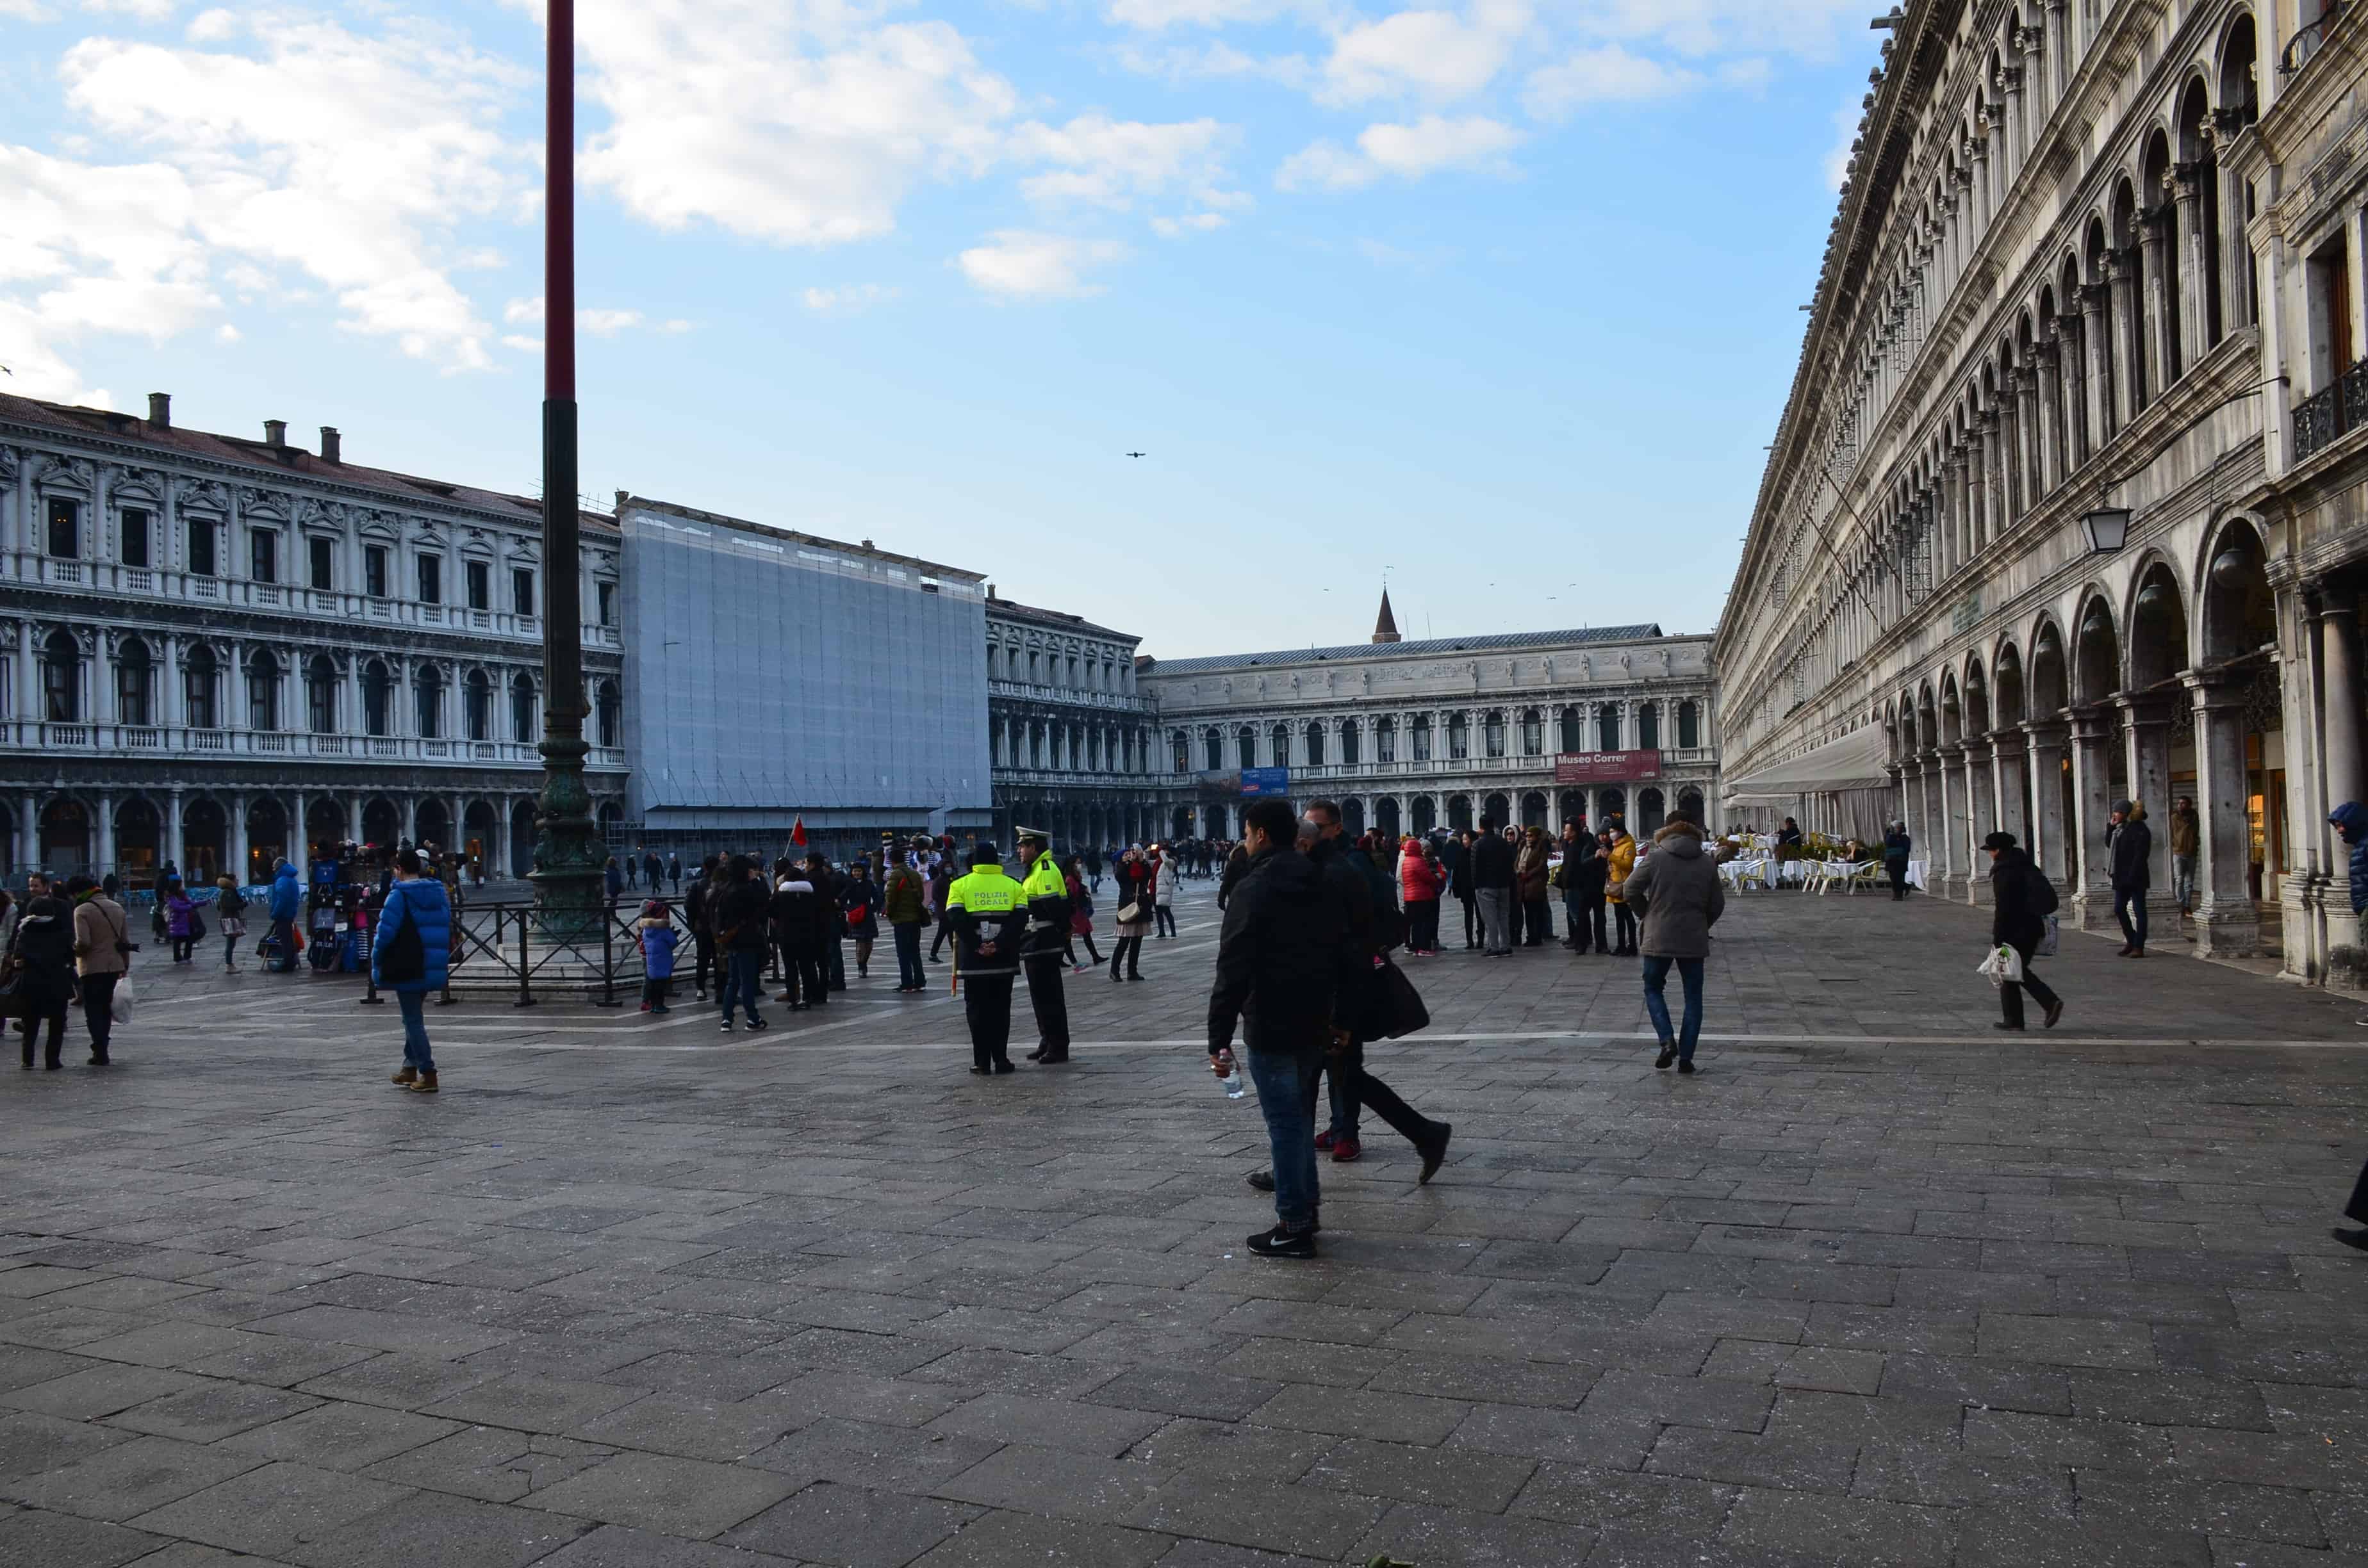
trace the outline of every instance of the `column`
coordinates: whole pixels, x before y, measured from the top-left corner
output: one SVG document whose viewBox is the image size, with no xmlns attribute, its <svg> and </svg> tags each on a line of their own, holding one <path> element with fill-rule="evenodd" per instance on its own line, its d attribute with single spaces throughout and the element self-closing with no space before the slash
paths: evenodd
<svg viewBox="0 0 2368 1568">
<path fill-rule="evenodd" d="M 2181 676 L 2194 705 L 2196 778 L 2194 792 L 2200 816 L 2198 891 L 2193 926 L 2198 957 L 2249 957 L 2260 951 L 2260 917 L 2250 893 L 2243 683 L 2239 680 L 2189 672 Z"/>
<path fill-rule="evenodd" d="M 308 797 L 299 790 L 292 794 L 293 813 L 290 824 L 288 858 L 298 868 L 300 877 L 309 881 L 311 857 L 307 817 Z"/>
<path fill-rule="evenodd" d="M 2082 403 L 2084 425 L 2082 457 L 2084 463 L 2106 444 L 2113 426 L 2108 394 L 2111 387 L 2112 347 L 2109 343 L 2105 306 L 2111 291 L 2108 285 L 2090 284 L 2079 289 Z"/>
<path fill-rule="evenodd" d="M 2157 194 L 2163 204 L 2139 220 L 2144 271 L 2146 329 L 2143 339 L 2149 370 L 2146 380 L 2150 396 L 2158 396 L 2179 374 L 2175 325 L 2174 285 L 2171 275 L 2178 256 L 2171 233 L 2173 222 L 2166 191 Z M 2148 194 L 2141 190 L 2141 202 Z"/>
<path fill-rule="evenodd" d="M 2054 361 L 2059 385 L 2058 436 L 2061 464 L 2055 478 L 2060 482 L 2081 467 L 2090 453 L 2092 437 L 2087 421 L 2087 384 L 2081 319 L 2077 311 L 2067 311 L 2055 318 Z"/>
<path fill-rule="evenodd" d="M 2047 444 L 2040 398 L 2041 377 L 2038 364 L 2042 350 L 2034 344 L 2032 364 L 2017 370 L 2014 380 L 2019 441 L 2017 454 L 2021 466 L 2021 497 L 2022 513 L 2028 514 L 2048 490 L 2045 454 Z"/>
<path fill-rule="evenodd" d="M 2031 786 L 2032 815 L 2030 820 L 2032 852 L 2043 869 L 2065 891 L 2074 884 L 2067 873 L 2066 828 L 2061 778 L 2068 729 L 2058 722 L 2027 723 L 2021 727 L 2027 742 L 2027 769 Z"/>
<path fill-rule="evenodd" d="M 2072 710 L 2072 751 L 2075 817 L 2067 841 L 2077 874 L 2066 912 L 2083 930 L 2115 930 L 2105 834 L 2112 803 L 2111 753 L 2115 735 L 2114 714 L 2111 709 L 2092 707 Z"/>
<path fill-rule="evenodd" d="M 246 797 L 242 794 L 232 794 L 228 800 L 228 820 L 226 824 L 225 863 L 222 869 L 234 877 L 240 886 L 247 885 L 249 880 Z"/>
<path fill-rule="evenodd" d="M 1964 473 L 1964 505 L 1959 515 L 1960 525 L 1956 532 L 1955 562 L 1962 563 L 1977 552 L 1983 541 L 1983 524 L 1987 513 L 1987 462 L 1982 421 L 1978 417 L 1967 438 Z"/>
<path fill-rule="evenodd" d="M 1985 547 L 2000 538 L 2012 519 L 2012 512 L 2008 456 L 2009 437 L 2004 418 L 1998 407 L 1990 408 L 1982 415 L 1983 449 L 1989 466 L 1987 475 L 1987 507 L 1977 543 Z M 2001 397 L 2010 396 L 2010 391 L 2001 389 Z"/>
<path fill-rule="evenodd" d="M 1988 863 L 1979 847 L 1998 821 L 1995 784 L 1995 749 L 1985 737 L 1969 738 L 1964 744 L 1965 768 L 1964 784 L 1967 805 L 1964 852 L 1968 868 L 1966 902 L 1978 906 L 1991 903 L 1991 888 L 1987 879 Z"/>
<path fill-rule="evenodd" d="M 36 795 L 29 790 L 22 795 L 19 809 L 20 828 L 18 848 L 19 869 L 38 869 L 42 865 L 39 805 Z"/>
<path fill-rule="evenodd" d="M 2035 494 L 2045 495 L 2062 483 L 2071 465 L 2066 460 L 2066 446 L 2064 415 L 2064 384 L 2060 339 L 2052 326 L 2037 349 L 2037 385 L 2038 483 Z"/>
<path fill-rule="evenodd" d="M 2036 854 L 2026 803 L 2026 762 L 2024 736 L 2020 729 L 2005 729 L 1991 733 L 1993 757 L 1994 819 L 1997 829 L 2014 835 L 2020 843 Z"/>
<path fill-rule="evenodd" d="M 358 844 L 362 841 L 362 814 L 363 798 L 359 793 L 349 797 L 347 802 L 347 815 L 346 826 L 346 837 Z"/>
<path fill-rule="evenodd" d="M 2205 253 L 2210 239 L 2203 233 L 2199 165 L 2193 163 L 2173 164 L 2169 181 L 2172 201 L 2179 288 L 2181 369 L 2199 361 L 2206 350 L 2210 312 L 2207 296 L 2210 273 Z"/>
<path fill-rule="evenodd" d="M 2156 931 L 2177 932 L 2177 903 L 2171 892 L 2169 853 L 2169 713 L 2168 701 L 2157 698 L 2124 697 L 2117 699 L 2125 747 L 2125 772 L 2130 797 L 2146 810 L 2151 838 L 2150 886 L 2147 896 L 2150 935 Z"/>
<path fill-rule="evenodd" d="M 1918 801 L 1920 833 L 1916 840 L 1928 865 L 1927 891 L 1936 895 L 1944 894 L 1948 860 L 1940 805 L 1940 764 L 1936 754 L 1928 750 L 1920 758 L 1921 788 Z"/>
<path fill-rule="evenodd" d="M 1922 766 L 1919 759 L 1911 756 L 1904 758 L 1898 769 L 1900 794 L 1897 814 L 1910 838 L 1914 854 L 1920 858 L 1930 853 L 1924 841 L 1922 801 L 1923 784 Z"/>
<path fill-rule="evenodd" d="M 2135 246 L 2130 251 L 2108 252 L 2105 261 L 2108 282 L 2112 291 L 2112 320 L 2113 330 L 2113 381 L 2114 429 L 2124 427 L 2135 415 L 2138 406 L 2135 395 L 2136 380 L 2145 362 L 2145 313 L 2141 308 Z"/>
<path fill-rule="evenodd" d="M 184 833 L 184 808 L 183 791 L 176 787 L 168 790 L 167 821 L 164 824 L 160 852 L 176 870 L 186 875 Z"/>
<path fill-rule="evenodd" d="M 97 817 L 92 842 L 93 861 L 90 875 L 102 877 L 114 867 L 116 857 L 115 798 L 113 794 L 102 792 L 96 797 Z"/>
<path fill-rule="evenodd" d="M 2368 765 L 2363 765 L 2361 693 L 2355 638 L 2357 618 L 2356 601 L 2350 589 L 2330 584 L 2321 585 L 2318 614 L 2322 683 L 2322 717 L 2327 798 L 2331 806 L 2363 798 L 2363 781 L 2368 779 Z"/>
<path fill-rule="evenodd" d="M 1939 810 L 1934 836 L 1933 891 L 1957 902 L 1965 902 L 1971 874 L 1966 847 L 1968 814 L 1965 796 L 1964 751 L 1961 744 L 1948 744 L 1938 748 Z"/>
</svg>

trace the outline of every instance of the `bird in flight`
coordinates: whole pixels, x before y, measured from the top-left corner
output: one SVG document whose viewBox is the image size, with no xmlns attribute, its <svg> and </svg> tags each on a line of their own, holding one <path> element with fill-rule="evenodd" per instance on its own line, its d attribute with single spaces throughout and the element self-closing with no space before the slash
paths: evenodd
<svg viewBox="0 0 2368 1568">
<path fill-rule="evenodd" d="M 1141 459 L 1148 455 L 1143 451 L 1137 450 L 1124 453 L 1129 459 Z"/>
</svg>

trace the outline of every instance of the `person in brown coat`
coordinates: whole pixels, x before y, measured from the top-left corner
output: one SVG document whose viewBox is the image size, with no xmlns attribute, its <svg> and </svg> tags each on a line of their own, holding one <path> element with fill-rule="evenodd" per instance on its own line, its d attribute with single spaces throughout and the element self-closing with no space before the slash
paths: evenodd
<svg viewBox="0 0 2368 1568">
<path fill-rule="evenodd" d="M 1703 853 L 1702 829 L 1682 818 L 1672 821 L 1656 835 L 1654 851 L 1629 874 L 1618 889 L 1619 896 L 1642 915 L 1640 946 L 1646 1011 L 1660 1041 L 1656 1069 L 1667 1069 L 1674 1060 L 1680 1074 L 1693 1074 L 1695 1048 L 1701 1028 L 1705 960 L 1709 953 L 1710 929 L 1724 913 L 1725 893 L 1714 862 Z M 1684 995 L 1683 1026 L 1673 1030 L 1664 994 L 1667 977 L 1672 966 L 1679 971 Z"/>
<path fill-rule="evenodd" d="M 1549 879 L 1550 846 L 1542 827 L 1533 824 L 1527 827 L 1515 861 L 1516 896 L 1520 906 L 1523 946 L 1539 947 L 1551 933 Z"/>
</svg>

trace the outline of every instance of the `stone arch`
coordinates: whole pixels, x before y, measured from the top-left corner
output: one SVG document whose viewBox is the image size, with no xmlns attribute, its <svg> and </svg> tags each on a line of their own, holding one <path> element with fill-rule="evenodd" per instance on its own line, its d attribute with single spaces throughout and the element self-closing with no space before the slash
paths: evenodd
<svg viewBox="0 0 2368 1568">
<path fill-rule="evenodd" d="M 2123 619 L 2126 628 L 2127 687 L 2135 691 L 2167 682 L 2190 665 L 2189 619 L 2186 612 L 2186 599 L 2174 567 L 2167 558 L 2157 555 L 2143 561 L 2133 583 L 2129 606 Z"/>
<path fill-rule="evenodd" d="M 2109 600 L 2100 591 L 2086 590 L 2076 623 L 2075 640 L 2070 657 L 2071 692 L 2073 701 L 2081 704 L 2101 703 L 2120 689 L 2122 666 L 2119 636 Z"/>
<path fill-rule="evenodd" d="M 1409 807 L 1410 831 L 1418 836 L 1429 836 L 1437 827 L 1437 804 L 1432 795 L 1421 794 L 1412 798 Z"/>
<path fill-rule="evenodd" d="M 1965 734 L 1969 737 L 1986 735 L 1992 727 L 1988 685 L 1980 657 L 1976 654 L 1969 658 L 1962 688 L 1963 718 Z"/>
<path fill-rule="evenodd" d="M 363 808 L 361 828 L 364 842 L 380 849 L 391 849 L 399 840 L 408 836 L 403 825 L 401 812 L 393 801 L 381 795 L 369 801 Z"/>
<path fill-rule="evenodd" d="M 2239 516 L 2226 519 L 2206 548 L 2202 581 L 2198 644 L 2202 651 L 2201 664 L 2214 665 L 2248 654 L 2276 641 L 2275 597 L 2266 574 L 2266 555 L 2261 538 L 2251 519 Z"/>
<path fill-rule="evenodd" d="M 154 886 L 160 868 L 164 838 L 162 814 L 155 801 L 143 795 L 135 795 L 117 804 L 115 825 L 115 870 L 128 886 Z"/>
<path fill-rule="evenodd" d="M 2021 654 L 2011 640 L 2001 643 L 1993 657 L 1991 668 L 1991 706 L 1994 725 L 2002 729 L 2020 724 L 2028 717 Z"/>
<path fill-rule="evenodd" d="M 1944 671 L 1940 689 L 1938 712 L 1941 739 L 1943 744 L 1960 744 L 1964 738 L 1964 710 L 1959 692 L 1956 675 L 1953 671 Z"/>
<path fill-rule="evenodd" d="M 2071 704 L 2069 665 L 2060 631 L 2052 617 L 2043 616 L 2035 625 L 2030 639 L 2032 652 L 2028 683 L 2028 701 L 2033 717 L 2054 717 Z"/>
<path fill-rule="evenodd" d="M 307 803 L 304 826 L 304 839 L 308 854 L 318 854 L 320 846 L 326 846 L 332 851 L 349 836 L 345 807 L 334 797 L 323 794 L 312 797 Z"/>
</svg>

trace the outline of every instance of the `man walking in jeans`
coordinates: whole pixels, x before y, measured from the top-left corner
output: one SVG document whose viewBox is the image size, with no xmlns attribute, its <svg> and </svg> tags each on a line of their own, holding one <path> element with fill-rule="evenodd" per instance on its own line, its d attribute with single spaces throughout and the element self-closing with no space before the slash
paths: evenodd
<svg viewBox="0 0 2368 1568">
<path fill-rule="evenodd" d="M 1665 825 L 1655 837 L 1655 851 L 1634 869 L 1619 891 L 1629 905 L 1642 912 L 1641 949 L 1645 1006 L 1660 1044 L 1655 1068 L 1667 1070 L 1674 1060 L 1680 1074 L 1691 1074 L 1702 1020 L 1704 964 L 1709 950 L 1710 928 L 1723 914 L 1725 897 L 1713 860 L 1703 852 L 1701 828 L 1680 817 Z M 1683 1027 L 1673 1030 L 1664 994 L 1667 978 L 1673 964 L 1680 972 L 1684 997 Z"/>
<path fill-rule="evenodd" d="M 2114 912 L 2125 935 L 2125 945 L 2115 956 L 2143 959 L 2147 937 L 2146 896 L 2151 885 L 2151 831 L 2141 805 L 2133 800 L 2120 802 L 2110 816 L 2107 835 Z"/>
<path fill-rule="evenodd" d="M 1320 1198 L 1313 1141 L 1314 1086 L 1325 1053 L 1335 1039 L 1334 1005 L 1351 961 L 1345 911 L 1315 865 L 1295 848 L 1296 824 L 1288 802 L 1271 798 L 1254 801 L 1244 812 L 1243 840 L 1248 865 L 1228 900 L 1219 942 L 1208 1020 L 1207 1047 L 1212 1071 L 1222 1078 L 1237 1022 L 1243 1029 L 1247 1064 L 1269 1132 L 1278 1223 L 1247 1238 L 1248 1249 L 1263 1257 L 1313 1258 Z"/>
<path fill-rule="evenodd" d="M 1508 956 L 1511 949 L 1511 910 L 1515 876 L 1516 855 L 1513 846 L 1501 835 L 1493 818 L 1483 816 L 1478 834 L 1469 849 L 1471 879 L 1479 910 L 1487 957 Z"/>
</svg>

